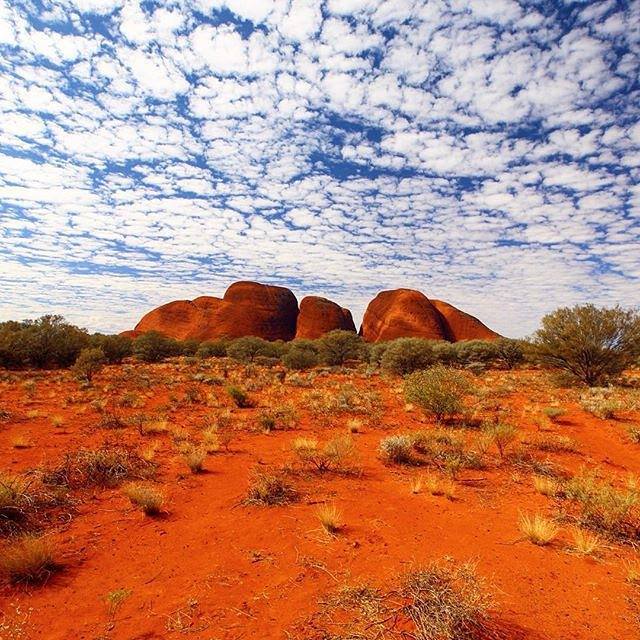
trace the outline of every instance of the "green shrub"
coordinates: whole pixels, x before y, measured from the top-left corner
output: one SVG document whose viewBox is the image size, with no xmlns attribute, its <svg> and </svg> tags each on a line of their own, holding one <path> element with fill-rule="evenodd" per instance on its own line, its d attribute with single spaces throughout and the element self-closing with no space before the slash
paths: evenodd
<svg viewBox="0 0 640 640">
<path fill-rule="evenodd" d="M 198 350 L 196 352 L 196 356 L 202 359 L 214 357 L 225 357 L 227 354 L 228 341 L 224 340 L 213 340 L 200 343 Z"/>
<path fill-rule="evenodd" d="M 458 342 L 453 345 L 456 354 L 456 358 L 459 363 L 467 365 L 473 363 L 480 363 L 489 365 L 495 361 L 497 357 L 497 349 L 494 341 L 482 340 L 467 340 Z"/>
<path fill-rule="evenodd" d="M 246 391 L 236 386 L 231 385 L 226 387 L 226 390 L 228 394 L 235 403 L 237 407 L 242 408 L 248 408 L 252 406 L 252 404 Z"/>
<path fill-rule="evenodd" d="M 201 343 L 197 340 L 193 339 L 186 339 L 188 340 L 178 341 L 179 353 L 184 356 L 194 356 L 197 352 Z"/>
<path fill-rule="evenodd" d="M 253 362 L 258 356 L 271 357 L 279 357 L 282 351 L 282 347 L 279 344 L 270 342 L 261 338 L 253 336 L 246 336 L 230 341 L 226 351 L 228 356 L 238 361 L 245 363 Z"/>
<path fill-rule="evenodd" d="M 101 348 L 88 348 L 81 351 L 73 367 L 74 373 L 78 379 L 90 382 L 95 374 L 101 370 L 106 360 L 105 355 Z"/>
<path fill-rule="evenodd" d="M 388 348 L 392 343 L 391 341 L 386 341 L 384 342 L 380 342 L 370 345 L 369 350 L 369 363 L 375 366 L 381 366 L 383 356 Z"/>
<path fill-rule="evenodd" d="M 355 360 L 364 358 L 367 354 L 367 347 L 362 338 L 357 334 L 351 331 L 341 330 L 334 330 L 324 335 L 317 341 L 319 352 L 320 360 L 325 364 L 333 366 L 341 365 L 348 360 Z"/>
<path fill-rule="evenodd" d="M 37 368 L 44 368 L 67 367 L 73 364 L 83 348 L 89 346 L 90 338 L 86 331 L 66 322 L 63 317 L 55 315 L 47 315 L 35 320 L 27 320 L 20 322 L 11 321 L 0 323 L 0 365 L 9 368 L 17 368 L 29 366 Z"/>
<path fill-rule="evenodd" d="M 381 365 L 383 369 L 399 375 L 405 375 L 415 371 L 425 369 L 435 363 L 436 359 L 433 347 L 435 342 L 426 339 L 409 337 L 411 338 L 400 338 L 389 343 L 381 359 Z"/>
<path fill-rule="evenodd" d="M 524 361 L 525 355 L 523 341 L 507 338 L 499 338 L 493 342 L 496 354 L 495 361 L 508 369 L 512 369 Z"/>
<path fill-rule="evenodd" d="M 425 413 L 432 415 L 439 421 L 449 420 L 464 410 L 464 396 L 470 392 L 471 387 L 466 376 L 460 371 L 440 365 L 436 365 L 430 369 L 413 373 L 405 379 L 404 388 L 407 401 L 414 403 L 421 407 Z"/>
<path fill-rule="evenodd" d="M 303 345 L 297 344 L 294 342 L 287 352 L 283 355 L 282 360 L 283 364 L 289 369 L 296 370 L 302 370 L 312 368 L 318 364 L 318 355 L 316 351 Z"/>
<path fill-rule="evenodd" d="M 591 304 L 558 309 L 543 318 L 541 327 L 534 336 L 534 345 L 537 356 L 543 363 L 569 372 L 578 380 L 590 386 L 597 386 L 618 375 L 627 368 L 635 364 L 640 354 L 640 314 L 634 310 L 625 310 L 618 306 L 611 308 L 599 308 Z"/>
<path fill-rule="evenodd" d="M 91 337 L 91 346 L 95 348 L 100 348 L 103 352 L 107 363 L 112 364 L 119 364 L 127 357 L 131 356 L 133 352 L 132 340 L 128 337 L 119 335 L 113 335 L 93 334 Z"/>
<path fill-rule="evenodd" d="M 147 363 L 158 362 L 170 357 L 173 357 L 180 354 L 180 346 L 179 342 L 172 338 L 167 337 L 160 333 L 155 331 L 150 331 L 136 338 L 133 342 L 133 354 L 140 360 Z"/>
<path fill-rule="evenodd" d="M 445 341 L 434 341 L 432 345 L 432 349 L 435 361 L 436 362 L 441 364 L 448 365 L 456 362 L 457 355 L 455 346 L 456 345 Z"/>
</svg>

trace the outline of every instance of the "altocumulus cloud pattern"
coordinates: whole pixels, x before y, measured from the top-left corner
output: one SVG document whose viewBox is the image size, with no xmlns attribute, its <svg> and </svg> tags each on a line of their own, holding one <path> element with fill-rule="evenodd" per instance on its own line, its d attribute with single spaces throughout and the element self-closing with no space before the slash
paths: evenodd
<svg viewBox="0 0 640 640">
<path fill-rule="evenodd" d="M 382 288 L 409 286 L 462 307 L 507 335 L 522 335 L 536 328 L 540 315 L 558 305 L 580 302 L 637 304 L 640 290 L 640 122 L 640 1 L 391 0 L 173 0 L 165 3 L 111 0 L 0 0 L 0 314 L 4 320 L 56 311 L 93 330 L 119 330 L 131 327 L 143 311 L 170 299 L 221 293 L 229 282 L 241 278 L 291 286 L 297 294 L 326 294 L 360 315 L 367 300 Z"/>
</svg>

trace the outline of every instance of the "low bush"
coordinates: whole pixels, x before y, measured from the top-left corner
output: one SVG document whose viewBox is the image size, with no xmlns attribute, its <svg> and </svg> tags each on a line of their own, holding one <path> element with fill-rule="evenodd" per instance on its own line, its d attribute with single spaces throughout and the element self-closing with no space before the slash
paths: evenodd
<svg viewBox="0 0 640 640">
<path fill-rule="evenodd" d="M 466 340 L 457 342 L 453 345 L 456 356 L 456 361 L 464 365 L 479 363 L 488 366 L 497 360 L 497 348 L 494 341 L 484 340 Z"/>
<path fill-rule="evenodd" d="M 303 370 L 311 368 L 319 364 L 319 359 L 317 351 L 313 349 L 305 347 L 294 342 L 287 352 L 283 355 L 282 360 L 283 364 L 289 369 L 294 370 Z"/>
<path fill-rule="evenodd" d="M 203 359 L 217 357 L 225 357 L 227 354 L 228 341 L 224 340 L 212 340 L 210 341 L 205 341 L 200 344 L 195 354 L 199 358 Z"/>
<path fill-rule="evenodd" d="M 392 373 L 400 375 L 404 375 L 427 368 L 436 362 L 436 356 L 434 352 L 435 341 L 418 338 L 400 338 L 389 343 L 385 350 L 380 362 L 383 369 Z"/>
<path fill-rule="evenodd" d="M 508 448 L 516 439 L 519 431 L 512 425 L 504 423 L 494 423 L 486 426 L 484 431 L 494 444 L 498 450 L 501 459 L 505 458 Z"/>
<path fill-rule="evenodd" d="M 143 459 L 135 450 L 122 446 L 115 446 L 105 445 L 97 449 L 84 449 L 74 452 L 68 452 L 58 466 L 44 472 L 43 477 L 43 482 L 49 485 L 69 487 L 73 489 L 97 486 L 111 487 L 116 486 L 127 480 L 145 478 L 153 475 L 156 466 Z"/>
<path fill-rule="evenodd" d="M 580 405 L 585 411 L 602 419 L 611 419 L 615 418 L 616 412 L 620 411 L 622 407 L 621 403 L 611 396 L 610 391 L 606 388 L 594 388 L 589 389 L 586 393 L 581 394 L 580 399 Z"/>
<path fill-rule="evenodd" d="M 249 363 L 254 361 L 259 357 L 278 358 L 283 354 L 285 347 L 283 343 L 271 342 L 255 336 L 247 336 L 232 340 L 228 344 L 226 350 L 227 355 L 233 359 L 245 363 Z"/>
<path fill-rule="evenodd" d="M 267 433 L 276 430 L 285 430 L 293 428 L 296 424 L 297 416 L 294 406 L 286 405 L 275 409 L 266 409 L 260 413 L 258 418 L 261 429 Z"/>
<path fill-rule="evenodd" d="M 242 408 L 248 408 L 252 406 L 252 403 L 248 395 L 245 390 L 236 386 L 230 385 L 226 387 L 226 391 L 237 407 Z"/>
<path fill-rule="evenodd" d="M 559 495 L 577 504 L 579 508 L 578 521 L 581 526 L 605 533 L 613 537 L 634 541 L 640 539 L 640 510 L 638 505 L 640 496 L 635 486 L 630 486 L 624 489 L 619 489 L 613 486 L 608 482 L 600 480 L 591 472 L 585 472 L 567 481 L 560 489 Z"/>
<path fill-rule="evenodd" d="M 104 355 L 106 362 L 110 364 L 120 364 L 126 358 L 132 355 L 133 351 L 133 341 L 127 337 L 119 335 L 113 335 L 93 334 L 90 339 L 92 347 L 101 349 Z"/>
<path fill-rule="evenodd" d="M 295 500 L 297 496 L 296 490 L 290 483 L 282 472 L 255 469 L 251 475 L 248 493 L 245 502 L 249 504 L 272 505 L 281 505 Z"/>
<path fill-rule="evenodd" d="M 105 354 L 100 347 L 83 349 L 78 356 L 73 366 L 73 371 L 77 378 L 91 383 L 94 375 L 100 371 L 106 362 Z"/>
<path fill-rule="evenodd" d="M 507 369 L 512 369 L 523 362 L 525 359 L 525 349 L 523 341 L 507 338 L 499 338 L 493 342 L 495 350 L 495 361 Z"/>
<path fill-rule="evenodd" d="M 404 435 L 393 435 L 385 438 L 381 440 L 379 447 L 380 456 L 385 464 L 411 464 L 415 462 L 413 451 L 413 440 L 410 436 Z"/>
<path fill-rule="evenodd" d="M 489 619 L 489 611 L 493 603 L 483 580 L 477 576 L 474 566 L 469 563 L 454 565 L 450 563 L 435 562 L 420 570 L 415 571 L 408 575 L 401 591 L 405 601 L 402 612 L 412 621 L 415 631 L 411 637 L 422 640 L 472 640 L 485 637 Z"/>
<path fill-rule="evenodd" d="M 439 422 L 451 420 L 457 415 L 463 412 L 465 395 L 471 391 L 471 386 L 466 376 L 460 371 L 441 365 L 437 365 L 429 369 L 413 373 L 405 379 L 404 388 L 407 401 L 418 405 L 426 414 L 431 415 Z"/>
</svg>

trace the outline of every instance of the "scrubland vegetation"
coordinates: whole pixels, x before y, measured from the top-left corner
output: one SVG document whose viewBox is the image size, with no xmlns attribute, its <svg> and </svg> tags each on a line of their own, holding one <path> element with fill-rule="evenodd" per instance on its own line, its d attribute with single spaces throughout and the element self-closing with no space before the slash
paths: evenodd
<svg viewBox="0 0 640 640">
<path fill-rule="evenodd" d="M 440 343 L 412 338 L 368 346 L 353 332 L 332 332 L 321 339 L 271 343 L 255 338 L 183 344 L 152 333 L 136 339 L 90 335 L 55 318 L 0 325 L 0 520 L 0 611 L 0 637 L 71 637 L 79 631 L 89 637 L 157 636 L 232 637 L 237 632 L 251 637 L 337 640 L 412 637 L 424 639 L 492 638 L 635 637 L 640 594 L 637 549 L 640 539 L 640 388 L 637 316 L 628 312 L 583 307 L 551 313 L 531 341 Z"/>
</svg>

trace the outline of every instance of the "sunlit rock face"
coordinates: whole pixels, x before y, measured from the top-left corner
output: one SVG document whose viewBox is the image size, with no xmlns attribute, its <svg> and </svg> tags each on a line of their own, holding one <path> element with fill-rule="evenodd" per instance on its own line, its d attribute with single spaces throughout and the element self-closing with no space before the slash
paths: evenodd
<svg viewBox="0 0 640 640">
<path fill-rule="evenodd" d="M 402 337 L 418 337 L 427 339 L 455 341 L 474 339 L 493 339 L 499 336 L 476 318 L 444 302 L 429 299 L 421 292 L 409 289 L 397 289 L 381 292 L 370 302 L 364 315 L 360 333 L 367 342 L 376 342 L 390 340 Z"/>
</svg>

